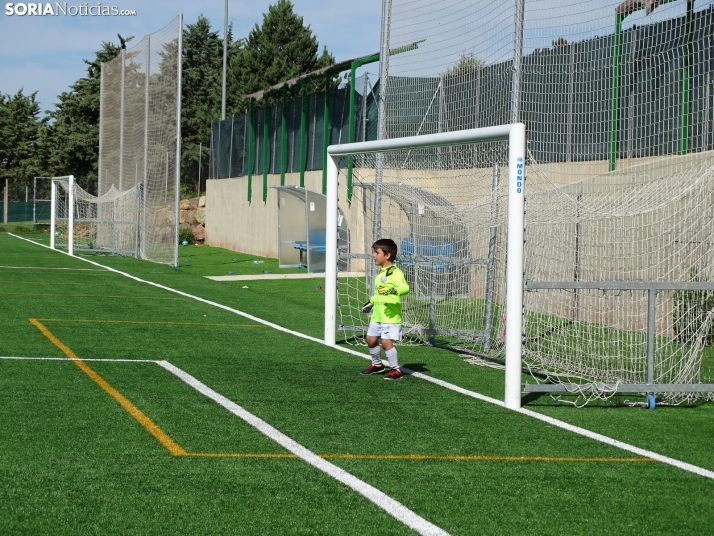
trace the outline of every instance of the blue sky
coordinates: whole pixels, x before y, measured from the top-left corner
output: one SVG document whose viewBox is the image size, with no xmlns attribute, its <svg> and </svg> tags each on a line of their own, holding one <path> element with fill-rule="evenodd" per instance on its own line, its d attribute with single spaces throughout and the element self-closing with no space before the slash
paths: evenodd
<svg viewBox="0 0 714 536">
<path fill-rule="evenodd" d="M 146 34 L 160 30 L 181 11 L 185 24 L 194 23 L 200 14 L 206 15 L 222 36 L 224 1 L 164 0 L 94 0 L 91 5 L 116 6 L 120 9 L 136 10 L 137 16 L 6 16 L 6 0 L 0 2 L 0 93 L 13 94 L 22 87 L 27 95 L 36 90 L 43 111 L 52 108 L 57 96 L 86 73 L 86 67 L 82 60 L 93 58 L 102 41 L 118 42 L 116 35 L 135 36 L 134 45 Z M 514 0 L 491 2 L 480 0 L 394 0 L 392 46 L 426 39 L 418 54 L 394 57 L 393 74 L 436 76 L 466 52 L 491 62 L 504 61 L 511 55 L 510 35 Z M 378 52 L 382 0 L 293 0 L 296 11 L 312 29 L 321 46 L 325 44 L 338 61 Z M 614 26 L 614 10 L 621 0 L 526 0 L 524 52 L 549 45 L 559 35 L 574 41 L 612 33 Z M 262 15 L 273 0 L 229 0 L 229 18 L 233 25 L 235 37 L 244 37 L 256 23 L 262 22 Z M 635 24 L 645 24 L 685 14 L 685 0 L 677 0 L 658 8 L 650 17 L 640 11 L 627 18 L 624 28 Z M 695 0 L 695 11 L 708 8 L 714 0 Z M 69 0 L 67 6 L 86 5 L 78 0 Z M 378 71 L 378 63 L 367 67 L 373 74 Z"/>
<path fill-rule="evenodd" d="M 200 14 L 204 14 L 221 36 L 223 31 L 224 0 L 212 0 L 201 2 L 182 0 L 121 0 L 93 1 L 90 5 L 116 6 L 123 10 L 136 10 L 137 16 L 22 16 L 5 14 L 7 2 L 3 0 L 0 5 L 0 93 L 13 94 L 23 87 L 26 95 L 38 90 L 37 96 L 43 111 L 52 108 L 57 96 L 87 72 L 83 59 L 92 59 L 104 40 L 118 43 L 117 32 L 124 37 L 135 36 L 131 44 L 137 43 L 144 35 L 161 29 L 179 13 L 184 13 L 184 24 L 194 23 Z M 321 46 L 325 45 L 338 61 L 377 52 L 379 47 L 381 0 L 361 0 L 356 8 L 355 3 L 347 0 L 333 0 L 329 2 L 314 0 L 293 0 L 295 10 L 311 27 Z M 245 37 L 256 23 L 260 23 L 271 1 L 229 0 L 229 20 L 233 25 L 235 37 Z M 69 0 L 67 6 L 84 6 L 85 1 Z M 372 70 L 377 71 L 376 63 Z"/>
</svg>

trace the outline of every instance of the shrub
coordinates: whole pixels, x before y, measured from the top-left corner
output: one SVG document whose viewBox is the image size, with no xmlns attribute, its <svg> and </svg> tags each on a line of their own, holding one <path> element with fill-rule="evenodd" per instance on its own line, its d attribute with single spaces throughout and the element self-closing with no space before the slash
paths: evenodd
<svg viewBox="0 0 714 536">
<path fill-rule="evenodd" d="M 190 228 L 181 228 L 179 231 L 179 235 L 178 240 L 181 245 L 184 241 L 188 241 L 189 245 L 193 245 L 197 242 L 195 236 Z"/>
</svg>

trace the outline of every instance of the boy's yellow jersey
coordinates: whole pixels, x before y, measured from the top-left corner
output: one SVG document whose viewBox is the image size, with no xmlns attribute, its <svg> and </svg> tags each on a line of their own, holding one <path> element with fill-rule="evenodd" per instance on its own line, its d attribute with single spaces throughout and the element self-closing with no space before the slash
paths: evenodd
<svg viewBox="0 0 714 536">
<path fill-rule="evenodd" d="M 396 265 L 392 265 L 387 268 L 382 268 L 376 276 L 374 282 L 374 295 L 370 298 L 370 302 L 374 305 L 371 321 L 374 322 L 393 324 L 402 324 L 402 313 L 400 296 L 407 294 L 410 290 L 409 286 L 402 271 Z M 386 294 L 380 294 L 378 290 L 380 286 L 386 287 Z"/>
</svg>

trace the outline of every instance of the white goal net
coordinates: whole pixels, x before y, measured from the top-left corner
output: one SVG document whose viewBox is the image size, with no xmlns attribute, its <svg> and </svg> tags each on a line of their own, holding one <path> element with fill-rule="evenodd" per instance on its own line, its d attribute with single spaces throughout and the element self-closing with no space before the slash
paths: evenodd
<svg viewBox="0 0 714 536">
<path fill-rule="evenodd" d="M 393 0 L 389 5 L 388 50 L 419 43 L 411 50 L 390 56 L 379 87 L 386 111 L 382 136 L 389 139 L 519 122 L 526 123 L 528 149 L 525 213 L 524 288 L 507 290 L 523 294 L 523 357 L 536 382 L 556 384 L 579 395 L 578 403 L 628 389 L 678 401 L 711 396 L 701 372 L 704 346 L 711 345 L 714 308 L 714 110 L 713 3 L 575 2 L 560 5 L 539 2 L 471 3 Z M 339 280 L 338 325 L 347 341 L 360 344 L 369 319 L 358 311 L 371 289 L 370 245 L 378 238 L 392 238 L 400 248 L 398 259 L 413 291 L 403 301 L 406 342 L 442 344 L 471 353 L 475 362 L 503 359 L 506 330 L 506 145 L 499 142 L 469 146 L 453 146 L 355 157 L 351 217 L 362 224 L 363 247 L 347 252 L 353 269 L 366 268 L 366 279 Z"/>
<path fill-rule="evenodd" d="M 51 199 L 51 247 L 66 249 L 71 253 L 99 253 L 136 256 L 138 245 L 139 221 L 141 202 L 141 191 L 139 185 L 123 192 L 111 187 L 101 198 L 88 193 L 75 183 L 72 176 L 52 178 Z"/>
</svg>

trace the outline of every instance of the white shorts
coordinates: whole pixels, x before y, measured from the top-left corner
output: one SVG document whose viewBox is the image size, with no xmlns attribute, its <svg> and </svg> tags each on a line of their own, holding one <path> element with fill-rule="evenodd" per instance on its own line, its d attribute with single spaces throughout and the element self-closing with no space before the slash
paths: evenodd
<svg viewBox="0 0 714 536">
<path fill-rule="evenodd" d="M 367 332 L 367 336 L 374 336 L 389 340 L 400 341 L 402 337 L 402 329 L 401 324 L 390 324 L 386 323 L 370 322 Z"/>
</svg>

